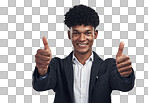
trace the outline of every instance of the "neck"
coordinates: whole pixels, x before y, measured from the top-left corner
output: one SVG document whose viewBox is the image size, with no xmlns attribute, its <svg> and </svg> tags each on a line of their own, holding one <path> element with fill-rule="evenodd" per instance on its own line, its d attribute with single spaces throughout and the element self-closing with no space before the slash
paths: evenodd
<svg viewBox="0 0 148 103">
<path fill-rule="evenodd" d="M 75 57 L 77 58 L 80 63 L 84 65 L 86 60 L 91 56 L 92 52 L 92 50 L 88 52 L 83 54 L 81 53 L 79 53 L 75 51 L 74 52 Z"/>
</svg>

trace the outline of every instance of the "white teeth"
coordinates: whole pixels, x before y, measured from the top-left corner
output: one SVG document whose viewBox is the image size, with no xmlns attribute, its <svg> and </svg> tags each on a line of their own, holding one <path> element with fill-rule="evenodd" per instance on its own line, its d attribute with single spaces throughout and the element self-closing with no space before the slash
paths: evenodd
<svg viewBox="0 0 148 103">
<path fill-rule="evenodd" d="M 85 44 L 77 44 L 81 46 L 87 45 Z"/>
</svg>

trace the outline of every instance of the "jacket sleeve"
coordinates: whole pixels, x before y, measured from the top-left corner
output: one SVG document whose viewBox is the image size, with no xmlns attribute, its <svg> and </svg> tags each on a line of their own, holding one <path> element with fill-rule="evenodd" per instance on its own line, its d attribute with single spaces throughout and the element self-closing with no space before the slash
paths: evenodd
<svg viewBox="0 0 148 103">
<path fill-rule="evenodd" d="M 135 79 L 134 71 L 132 68 L 133 71 L 131 75 L 127 78 L 122 77 L 118 71 L 117 68 L 115 59 L 111 58 L 110 58 L 106 61 L 108 61 L 109 77 L 109 83 L 112 90 L 119 90 L 125 92 L 130 90 L 134 87 L 134 83 Z"/>
<path fill-rule="evenodd" d="M 56 65 L 58 65 L 57 62 L 56 58 L 53 58 L 50 63 L 48 69 L 46 78 L 40 79 L 40 75 L 39 75 L 37 67 L 36 66 L 32 76 L 32 83 L 33 89 L 35 89 L 37 91 L 43 91 L 51 89 L 55 90 L 57 82 L 57 69 Z"/>
</svg>

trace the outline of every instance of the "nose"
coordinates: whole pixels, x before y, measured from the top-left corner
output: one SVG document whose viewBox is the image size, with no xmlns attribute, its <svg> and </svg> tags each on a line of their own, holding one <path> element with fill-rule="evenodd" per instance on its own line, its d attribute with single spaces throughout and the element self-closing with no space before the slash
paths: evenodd
<svg viewBox="0 0 148 103">
<path fill-rule="evenodd" d="M 82 33 L 79 37 L 80 42 L 81 41 L 85 41 L 86 39 L 86 35 Z"/>
</svg>

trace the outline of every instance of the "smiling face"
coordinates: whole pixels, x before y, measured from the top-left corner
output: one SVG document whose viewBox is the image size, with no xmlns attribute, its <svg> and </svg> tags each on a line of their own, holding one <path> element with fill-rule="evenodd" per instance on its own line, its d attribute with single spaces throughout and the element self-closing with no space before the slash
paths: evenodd
<svg viewBox="0 0 148 103">
<path fill-rule="evenodd" d="M 88 25 L 88 26 L 81 25 L 77 25 L 73 27 L 71 27 L 71 29 L 72 30 L 68 31 L 68 36 L 70 40 L 71 38 L 74 49 L 74 52 L 77 54 L 85 54 L 89 53 L 88 54 L 92 52 L 92 46 L 95 38 L 96 40 L 98 33 L 97 29 L 95 32 L 94 29 L 92 26 Z"/>
</svg>

